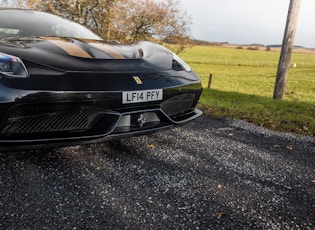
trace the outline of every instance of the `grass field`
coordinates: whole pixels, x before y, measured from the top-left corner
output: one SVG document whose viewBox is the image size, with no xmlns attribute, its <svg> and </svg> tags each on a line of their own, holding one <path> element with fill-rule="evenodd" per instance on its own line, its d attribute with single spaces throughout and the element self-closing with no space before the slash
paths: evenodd
<svg viewBox="0 0 315 230">
<path fill-rule="evenodd" d="M 293 53 L 292 56 L 285 99 L 284 101 L 274 100 L 272 98 L 280 51 L 253 50 L 243 49 L 232 47 L 195 46 L 187 49 L 180 55 L 201 77 L 204 88 L 207 87 L 210 72 L 213 76 L 212 80 L 211 89 L 205 89 L 199 104 L 207 111 L 216 116 L 225 117 L 231 117 L 237 119 L 241 118 L 272 129 L 280 131 L 287 131 L 305 135 L 315 135 L 315 54 L 303 53 Z"/>
</svg>

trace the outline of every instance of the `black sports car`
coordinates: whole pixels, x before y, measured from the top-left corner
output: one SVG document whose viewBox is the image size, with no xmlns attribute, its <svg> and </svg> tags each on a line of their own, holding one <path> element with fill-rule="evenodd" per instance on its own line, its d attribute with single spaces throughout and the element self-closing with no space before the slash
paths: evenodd
<svg viewBox="0 0 315 230">
<path fill-rule="evenodd" d="M 183 60 L 167 49 L 154 43 L 144 42 L 128 45 L 106 42 L 89 30 L 82 26 L 66 19 L 47 13 L 28 10 L 14 9 L 0 9 L 0 147 L 6 148 L 34 146 L 41 147 L 53 144 L 63 145 L 101 141 L 114 137 L 144 134 L 187 122 L 200 116 L 202 112 L 195 107 L 202 90 L 200 79 Z"/>
</svg>

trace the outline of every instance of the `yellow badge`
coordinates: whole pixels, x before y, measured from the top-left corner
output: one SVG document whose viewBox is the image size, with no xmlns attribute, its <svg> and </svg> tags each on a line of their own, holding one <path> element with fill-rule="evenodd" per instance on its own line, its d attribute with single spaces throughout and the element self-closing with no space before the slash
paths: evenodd
<svg viewBox="0 0 315 230">
<path fill-rule="evenodd" d="M 134 79 L 137 84 L 139 85 L 143 84 L 141 80 L 138 76 L 133 76 Z"/>
</svg>

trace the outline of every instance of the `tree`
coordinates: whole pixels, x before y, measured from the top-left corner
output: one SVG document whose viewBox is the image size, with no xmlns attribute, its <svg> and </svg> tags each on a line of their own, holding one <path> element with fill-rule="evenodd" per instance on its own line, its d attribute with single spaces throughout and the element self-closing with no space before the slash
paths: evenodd
<svg viewBox="0 0 315 230">
<path fill-rule="evenodd" d="M 131 42 L 142 40 L 153 40 L 162 42 L 167 41 L 171 38 L 174 42 L 176 39 L 176 46 L 169 46 L 177 53 L 182 51 L 187 43 L 187 39 L 190 28 L 191 21 L 186 12 L 184 12 L 180 9 L 178 1 L 170 0 L 163 1 L 145 0 L 121 0 L 116 3 L 117 10 L 114 15 L 114 34 L 111 35 L 117 40 Z"/>
<path fill-rule="evenodd" d="M 273 98 L 276 99 L 283 99 L 285 94 L 287 80 L 288 76 L 289 68 L 291 57 L 292 49 L 293 49 L 296 27 L 301 0 L 290 0 L 290 3 L 286 26 L 281 52 L 278 68 Z"/>
<path fill-rule="evenodd" d="M 26 0 L 26 3 L 29 8 L 33 9 L 47 12 L 62 16 L 70 19 L 90 28 L 101 36 L 106 38 L 106 32 L 102 29 L 109 21 L 102 15 L 110 15 L 107 11 L 109 5 L 115 0 L 52 0 L 48 1 L 44 0 Z"/>
<path fill-rule="evenodd" d="M 175 47 L 176 51 L 180 51 L 184 48 L 191 22 L 186 12 L 182 11 L 178 0 L 90 0 L 52 0 L 48 1 L 42 0 L 26 0 L 27 4 L 29 8 L 48 12 L 63 16 L 86 26 L 98 34 L 106 40 L 117 40 L 121 42 L 133 42 L 141 40 L 153 40 L 162 42 L 166 38 L 171 38 L 175 39 L 179 45 Z"/>
</svg>

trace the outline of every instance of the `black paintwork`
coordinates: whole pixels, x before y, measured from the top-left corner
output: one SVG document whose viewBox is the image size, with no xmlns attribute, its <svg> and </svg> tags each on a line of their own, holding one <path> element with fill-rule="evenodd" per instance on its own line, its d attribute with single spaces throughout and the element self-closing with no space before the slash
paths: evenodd
<svg viewBox="0 0 315 230">
<path fill-rule="evenodd" d="M 90 55 L 90 58 L 84 58 L 71 55 L 61 48 L 49 41 L 50 38 L 40 36 L 24 37 L 0 37 L 0 52 L 18 57 L 22 60 L 29 74 L 27 78 L 19 78 L 9 77 L 4 74 L 0 73 L 0 147 L 12 148 L 18 146 L 47 146 L 51 144 L 71 144 L 95 142 L 114 137 L 143 134 L 171 127 L 176 124 L 180 124 L 200 116 L 201 112 L 194 108 L 198 100 L 202 90 L 199 77 L 193 71 L 189 72 L 174 65 L 172 52 L 161 46 L 148 42 L 141 42 L 136 44 L 126 45 L 113 44 L 98 40 L 94 42 L 109 46 L 123 56 L 123 60 L 115 58 L 109 54 L 90 45 L 94 41 L 74 38 L 63 38 L 62 42 L 74 45 Z M 14 133 L 14 127 L 8 132 L 7 124 L 23 126 L 23 122 L 30 121 L 29 117 L 37 118 L 33 113 L 27 111 L 27 107 L 37 109 L 43 116 L 37 119 L 47 119 L 56 116 L 62 116 L 63 111 L 45 112 L 45 106 L 50 105 L 49 109 L 57 110 L 58 106 L 74 105 L 81 105 L 75 107 L 80 114 L 86 106 L 93 106 L 93 110 L 87 118 L 91 124 L 86 130 L 62 129 L 58 131 L 51 130 L 46 132 L 40 131 L 36 133 L 28 131 L 32 129 L 31 124 L 26 124 L 28 130 Z M 122 92 L 145 90 L 163 89 L 163 99 L 159 101 L 128 104 L 122 104 Z M 134 122 L 142 114 L 154 114 L 159 118 L 159 122 L 153 121 L 143 126 L 135 127 L 133 123 L 126 127 L 117 126 L 122 116 L 130 116 Z M 184 103 L 190 101 L 183 111 L 179 109 L 177 114 L 168 114 L 167 109 L 173 105 Z M 143 84 L 137 84 L 132 76 L 138 76 Z M 67 116 L 71 116 L 71 111 L 67 111 Z M 59 125 L 57 120 L 55 127 Z"/>
</svg>

